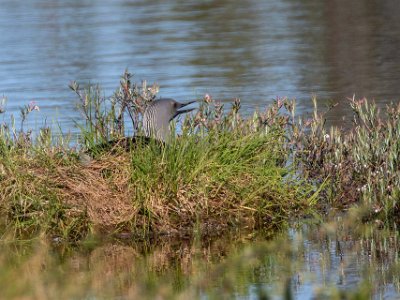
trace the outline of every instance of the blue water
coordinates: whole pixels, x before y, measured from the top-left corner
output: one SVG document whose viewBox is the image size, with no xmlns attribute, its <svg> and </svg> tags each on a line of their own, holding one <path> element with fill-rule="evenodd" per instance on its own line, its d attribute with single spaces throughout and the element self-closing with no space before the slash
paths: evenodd
<svg viewBox="0 0 400 300">
<path fill-rule="evenodd" d="M 43 0 L 21 1 L 1 0 L 0 9 L 0 94 L 7 98 L 7 112 L 17 114 L 19 107 L 35 100 L 41 108 L 39 120 L 46 118 L 60 122 L 63 128 L 74 130 L 72 119 L 80 117 L 75 108 L 76 98 L 67 86 L 73 79 L 81 83 L 99 83 L 104 89 L 105 96 L 110 96 L 118 86 L 120 76 L 127 67 L 133 73 L 136 81 L 157 82 L 160 86 L 160 96 L 173 97 L 180 101 L 201 97 L 205 92 L 226 103 L 236 97 L 241 98 L 244 109 L 249 113 L 255 108 L 264 106 L 279 95 L 297 99 L 300 111 L 305 113 L 311 110 L 310 96 L 315 93 L 320 99 L 322 105 L 331 99 L 340 104 L 331 115 L 333 121 L 340 122 L 342 116 L 351 114 L 345 100 L 354 94 L 371 98 L 382 104 L 400 99 L 399 83 L 400 63 L 400 26 L 398 20 L 400 8 L 396 0 L 347 2 L 343 0 L 325 2 L 315 1 L 208 1 L 129 1 L 125 0 L 107 1 L 71 0 L 55 1 Z"/>
</svg>

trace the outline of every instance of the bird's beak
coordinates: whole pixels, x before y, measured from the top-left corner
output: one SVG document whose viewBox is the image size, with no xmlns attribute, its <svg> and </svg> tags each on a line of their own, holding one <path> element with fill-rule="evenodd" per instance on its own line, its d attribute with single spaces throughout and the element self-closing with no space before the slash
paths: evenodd
<svg viewBox="0 0 400 300">
<path fill-rule="evenodd" d="M 181 103 L 180 106 L 179 110 L 176 112 L 175 116 L 177 116 L 183 113 L 186 113 L 194 110 L 196 108 L 192 108 L 181 110 L 181 108 L 185 107 L 198 101 L 191 101 L 186 103 Z"/>
</svg>

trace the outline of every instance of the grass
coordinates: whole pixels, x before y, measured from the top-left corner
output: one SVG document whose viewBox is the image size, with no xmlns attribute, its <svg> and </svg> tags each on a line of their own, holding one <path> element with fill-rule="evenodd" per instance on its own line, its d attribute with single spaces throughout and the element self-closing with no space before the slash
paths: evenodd
<svg viewBox="0 0 400 300">
<path fill-rule="evenodd" d="M 3 231 L 14 237 L 26 236 L 31 237 L 41 233 L 56 239 L 79 241 L 94 232 L 128 232 L 137 237 L 146 238 L 156 235 L 187 236 L 198 230 L 204 234 L 219 234 L 228 228 L 245 227 L 270 230 L 283 227 L 292 216 L 304 215 L 317 208 L 321 211 L 337 208 L 361 207 L 359 218 L 363 221 L 373 220 L 383 225 L 399 221 L 399 177 L 400 105 L 388 105 L 384 114 L 375 105 L 365 100 L 349 99 L 349 104 L 354 113 L 354 121 L 350 128 L 326 127 L 324 113 L 318 112 L 315 98 L 314 115 L 309 119 L 297 118 L 295 110 L 295 102 L 279 98 L 263 111 L 257 111 L 250 117 L 242 118 L 240 100 L 236 99 L 228 109 L 208 95 L 201 99 L 196 114 L 186 116 L 179 125 L 179 136 L 174 131 L 172 140 L 164 146 L 157 142 L 144 143 L 137 141 L 127 147 L 118 141 L 129 141 L 124 138 L 133 132 L 140 136 L 142 132 L 141 118 L 146 106 L 157 97 L 158 87 L 132 84 L 130 74 L 126 71 L 121 80 L 119 89 L 109 98 L 105 98 L 97 85 L 83 89 L 75 82 L 70 86 L 78 98 L 84 121 L 77 124 L 81 130 L 81 139 L 77 145 L 53 136 L 49 128 L 42 128 L 35 137 L 30 130 L 24 129 L 24 121 L 39 108 L 33 103 L 21 108 L 21 125 L 17 131 L 15 123 L 0 125 L 0 209 Z"/>
<path fill-rule="evenodd" d="M 20 130 L 2 125 L 0 133 L 0 183 L 4 192 L 0 194 L 0 209 L 5 234 L 12 238 L 31 237 L 41 234 L 56 240 L 79 241 L 91 233 L 104 233 L 129 232 L 136 237 L 145 238 L 161 235 L 186 236 L 198 231 L 206 235 L 220 234 L 231 227 L 247 227 L 269 230 L 284 227 L 291 216 L 309 212 L 314 203 L 316 188 L 299 179 L 287 165 L 289 154 L 285 146 L 285 129 L 275 104 L 262 113 L 247 119 L 240 117 L 240 101 L 236 100 L 228 112 L 224 113 L 222 105 L 208 96 L 201 100 L 200 107 L 196 115 L 186 117 L 182 123 L 180 136 L 166 145 L 161 145 L 157 142 L 132 144 L 128 151 L 117 144 L 111 150 L 96 146 L 105 142 L 123 138 L 129 129 L 141 134 L 141 115 L 147 103 L 154 100 L 156 87 L 149 89 L 144 83 L 140 89 L 130 81 L 130 74 L 124 73 L 120 87 L 111 99 L 102 98 L 98 87 L 90 87 L 83 91 L 75 82 L 70 86 L 78 96 L 81 110 L 85 118 L 85 124 L 79 124 L 82 131 L 80 144 L 71 147 L 67 141 L 55 141 L 49 128 L 43 128 L 35 138 L 21 126 Z M 24 121 L 35 109 L 35 105 L 28 105 L 22 111 Z M 94 158 L 87 161 L 83 160 L 85 148 Z"/>
</svg>

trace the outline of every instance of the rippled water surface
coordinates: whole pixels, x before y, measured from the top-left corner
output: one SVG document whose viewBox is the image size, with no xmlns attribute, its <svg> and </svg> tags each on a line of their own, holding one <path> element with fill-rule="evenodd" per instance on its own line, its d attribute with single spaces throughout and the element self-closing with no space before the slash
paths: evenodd
<svg viewBox="0 0 400 300">
<path fill-rule="evenodd" d="M 176 299 L 268 299 L 261 296 L 268 296 L 272 299 L 290 299 L 282 297 L 290 293 L 297 299 L 400 299 L 400 283 L 399 244 L 398 233 L 378 229 L 370 226 L 360 227 L 344 223 L 340 219 L 322 226 L 303 226 L 297 229 L 292 229 L 267 240 L 263 234 L 228 234 L 224 237 L 207 240 L 200 239 L 175 241 L 163 240 L 151 243 L 136 242 L 130 239 L 101 242 L 87 242 L 79 247 L 60 245 L 48 245 L 42 242 L 34 243 L 0 244 L 0 282 L 1 294 L 4 299 L 16 298 L 31 299 Z M 357 291 L 360 298 L 351 298 Z"/>
<path fill-rule="evenodd" d="M 398 19 L 400 8 L 397 0 L 379 1 L 291 1 L 287 0 L 259 1 L 134 1 L 121 0 L 111 1 L 68 0 L 58 1 L 38 0 L 26 1 L 2 0 L 0 8 L 0 94 L 8 98 L 7 111 L 17 113 L 17 108 L 33 100 L 40 104 L 41 113 L 38 119 L 58 120 L 66 128 L 73 129 L 71 119 L 80 116 L 74 109 L 76 99 L 67 84 L 74 79 L 82 83 L 100 83 L 108 97 L 117 88 L 120 76 L 126 67 L 135 74 L 136 82 L 143 79 L 160 84 L 160 96 L 174 97 L 179 100 L 198 98 L 206 92 L 225 102 L 240 96 L 246 111 L 263 106 L 277 96 L 295 97 L 302 112 L 311 110 L 310 96 L 314 93 L 323 101 L 330 99 L 341 103 L 332 114 L 333 121 L 340 122 L 342 116 L 349 113 L 345 98 L 353 95 L 370 97 L 381 103 L 400 100 L 400 23 Z"/>
</svg>

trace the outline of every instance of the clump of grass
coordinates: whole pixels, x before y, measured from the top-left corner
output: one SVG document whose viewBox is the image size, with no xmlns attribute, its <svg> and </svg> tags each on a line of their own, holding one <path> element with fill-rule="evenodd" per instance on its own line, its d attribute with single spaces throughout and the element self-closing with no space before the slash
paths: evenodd
<svg viewBox="0 0 400 300">
<path fill-rule="evenodd" d="M 206 96 L 203 100 L 197 113 L 193 116 L 187 116 L 183 122 L 181 135 L 162 147 L 155 141 L 149 144 L 138 143 L 131 146 L 129 154 L 117 146 L 112 152 L 108 151 L 97 153 L 96 159 L 85 168 L 77 167 L 64 178 L 68 199 L 88 208 L 88 214 L 97 226 L 132 231 L 143 236 L 151 234 L 171 234 L 185 235 L 200 227 L 202 232 L 218 232 L 222 229 L 235 225 L 240 226 L 244 225 L 267 229 L 279 227 L 286 223 L 289 217 L 310 208 L 314 204 L 309 201 L 309 196 L 314 193 L 314 188 L 293 177 L 286 175 L 291 172 L 285 165 L 289 155 L 284 147 L 285 139 L 285 128 L 278 111 L 282 103 L 277 103 L 264 112 L 255 114 L 251 119 L 244 119 L 239 115 L 240 101 L 236 100 L 229 111 L 224 115 L 221 104 Z M 108 129 L 113 124 L 105 123 Z M 96 122 L 92 128 L 99 128 Z M 81 183 L 86 181 L 86 187 Z"/>
<path fill-rule="evenodd" d="M 361 200 L 367 209 L 364 216 L 368 219 L 375 218 L 386 221 L 398 221 L 399 175 L 400 105 L 388 105 L 384 119 L 377 107 L 366 100 L 349 99 L 354 115 L 353 127 L 346 130 L 335 127 L 326 128 L 324 114 L 318 113 L 315 98 L 313 118 L 306 120 L 297 120 L 294 101 L 279 98 L 263 111 L 257 111 L 249 118 L 242 118 L 240 100 L 236 98 L 228 110 L 207 94 L 200 102 L 196 113 L 185 117 L 182 122 L 179 136 L 173 131 L 174 138 L 166 145 L 136 142 L 126 151 L 117 143 L 113 150 L 97 148 L 94 160 L 81 164 L 78 150 L 95 149 L 96 145 L 125 137 L 128 133 L 141 134 L 142 127 L 141 120 L 146 105 L 155 99 L 159 88 L 155 85 L 148 87 L 145 82 L 140 86 L 131 82 L 131 75 L 126 71 L 120 83 L 120 87 L 111 98 L 105 98 L 97 86 L 83 90 L 74 82 L 71 87 L 77 95 L 85 122 L 79 125 L 82 131 L 80 143 L 71 148 L 66 141 L 55 142 L 49 128 L 43 128 L 33 139 L 31 130 L 24 130 L 24 123 L 29 114 L 38 109 L 34 103 L 21 109 L 21 125 L 18 131 L 14 123 L 0 125 L 0 181 L 3 191 L 0 204 L 6 225 L 11 227 L 16 231 L 34 232 L 40 230 L 78 240 L 88 232 L 97 228 L 108 231 L 129 230 L 144 236 L 151 234 L 185 234 L 199 227 L 203 231 L 242 225 L 264 228 L 280 227 L 291 215 L 306 211 L 317 202 L 319 190 L 327 200 L 318 204 L 346 207 Z M 297 169 L 290 167 L 293 161 Z M 3 102 L 0 111 L 4 113 Z"/>
<path fill-rule="evenodd" d="M 0 169 L 3 173 L 0 183 L 5 192 L 0 195 L 0 210 L 7 226 L 16 235 L 44 232 L 51 236 L 80 241 L 88 232 L 98 230 L 110 232 L 128 230 L 144 237 L 155 234 L 186 235 L 197 229 L 204 233 L 217 233 L 231 226 L 246 226 L 269 229 L 283 226 L 290 217 L 310 209 L 314 203 L 315 188 L 298 179 L 287 166 L 288 152 L 285 146 L 286 122 L 288 117 L 278 114 L 284 102 L 277 102 L 263 112 L 257 112 L 250 118 L 242 118 L 240 114 L 240 102 L 238 98 L 226 113 L 219 102 L 206 95 L 196 115 L 189 115 L 183 120 L 181 134 L 166 145 L 135 143 L 127 152 L 117 145 L 112 151 L 98 151 L 94 160 L 81 164 L 77 148 L 83 151 L 100 143 L 125 136 L 128 127 L 140 135 L 142 113 L 148 102 L 153 101 L 158 90 L 156 86 L 149 88 L 143 83 L 141 88 L 131 82 L 130 75 L 127 71 L 122 78 L 120 87 L 111 99 L 103 97 L 98 87 L 81 90 L 75 82 L 70 86 L 78 95 L 81 109 L 85 118 L 85 124 L 81 124 L 82 138 L 80 144 L 69 148 L 67 143 L 54 143 L 49 128 L 41 130 L 36 139 L 24 138 L 25 143 L 21 144 L 11 133 L 16 130 L 3 127 L 0 133 L 1 157 Z M 20 134 L 26 134 L 22 122 Z"/>
<path fill-rule="evenodd" d="M 276 227 L 287 221 L 288 217 L 311 206 L 308 197 L 314 192 L 314 188 L 297 179 L 286 176 L 289 171 L 285 166 L 288 156 L 284 146 L 287 117 L 281 116 L 278 112 L 284 103 L 279 101 L 263 112 L 256 112 L 251 118 L 245 119 L 240 116 L 240 100 L 236 99 L 226 114 L 221 104 L 207 94 L 201 103 L 197 114 L 187 116 L 182 123 L 182 135 L 161 148 L 157 142 L 146 145 L 137 145 L 131 148 L 128 172 L 123 171 L 116 164 L 110 169 L 102 168 L 100 174 L 107 174 L 107 181 L 116 184 L 117 178 L 124 174 L 123 186 L 128 190 L 122 207 L 131 207 L 130 213 L 123 208 L 125 221 L 121 228 L 129 227 L 144 234 L 157 232 L 185 234 L 199 224 L 203 228 L 214 229 L 236 224 L 244 224 L 266 228 Z M 94 136 L 99 127 L 112 128 L 114 122 L 99 122 L 94 118 Z M 140 120 L 143 110 L 137 109 L 131 113 L 137 115 L 131 120 Z M 108 161 L 110 152 L 105 152 L 105 156 L 97 155 L 98 161 Z M 95 99 L 90 102 L 101 111 L 101 104 Z M 120 105 L 120 109 L 129 107 L 129 104 Z M 120 157 L 126 162 L 126 155 L 122 153 Z"/>
<path fill-rule="evenodd" d="M 223 226 L 245 224 L 267 229 L 279 226 L 298 211 L 308 207 L 307 197 L 312 190 L 306 190 L 297 182 L 283 179 L 288 171 L 280 165 L 281 157 L 281 148 L 277 140 L 277 132 L 266 135 L 259 134 L 238 136 L 231 132 L 224 132 L 217 136 L 209 135 L 201 138 L 191 135 L 185 136 L 162 149 L 142 147 L 131 153 L 131 178 L 134 189 L 134 204 L 138 210 L 140 218 L 135 221 L 147 226 L 150 230 L 171 228 L 181 233 L 183 229 L 192 228 L 198 221 L 202 226 L 209 225 L 211 230 Z"/>
</svg>

